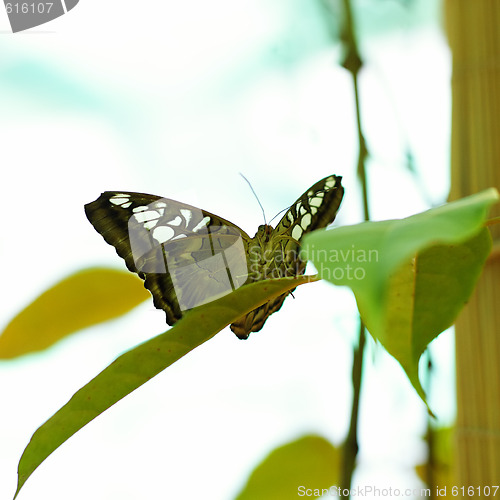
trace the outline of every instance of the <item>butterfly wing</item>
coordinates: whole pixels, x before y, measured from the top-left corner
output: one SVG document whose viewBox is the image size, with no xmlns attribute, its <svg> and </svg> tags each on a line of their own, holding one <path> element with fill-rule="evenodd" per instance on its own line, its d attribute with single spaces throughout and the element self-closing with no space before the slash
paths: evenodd
<svg viewBox="0 0 500 500">
<path fill-rule="evenodd" d="M 250 268 L 257 267 L 255 262 L 260 262 L 259 273 L 254 273 L 251 277 L 254 281 L 271 277 L 299 276 L 305 272 L 306 263 L 300 257 L 300 243 L 303 235 L 311 231 L 325 227 L 334 221 L 342 200 L 344 192 L 340 176 L 331 175 L 319 181 L 309 188 L 287 211 L 274 230 L 269 226 L 261 226 L 249 246 L 251 256 L 257 255 L 257 259 L 250 262 Z M 269 316 L 280 309 L 286 297 L 291 291 L 281 295 L 252 311 L 231 325 L 232 330 L 240 339 L 246 339 L 251 332 L 260 330 Z"/>
<path fill-rule="evenodd" d="M 155 307 L 165 310 L 168 325 L 173 325 L 182 315 L 183 311 L 218 298 L 243 285 L 248 280 L 247 251 L 249 236 L 234 224 L 211 213 L 183 203 L 153 195 L 129 192 L 105 192 L 95 201 L 86 205 L 85 210 L 87 217 L 94 227 L 125 261 L 129 270 L 138 274 L 145 282 L 145 287 L 152 293 Z"/>
<path fill-rule="evenodd" d="M 344 195 L 344 189 L 341 184 L 342 176 L 331 175 L 319 181 L 309 188 L 287 211 L 278 224 L 275 230 L 277 237 L 283 241 L 286 264 L 291 265 L 295 275 L 304 274 L 306 263 L 299 258 L 300 249 L 300 243 L 304 234 L 327 226 L 332 223 L 335 219 Z"/>
</svg>

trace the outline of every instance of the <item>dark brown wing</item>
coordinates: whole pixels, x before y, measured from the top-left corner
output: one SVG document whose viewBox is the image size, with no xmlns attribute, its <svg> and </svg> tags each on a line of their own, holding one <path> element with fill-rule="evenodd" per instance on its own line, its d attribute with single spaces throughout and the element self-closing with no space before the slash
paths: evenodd
<svg viewBox="0 0 500 500">
<path fill-rule="evenodd" d="M 95 201 L 86 205 L 85 210 L 87 217 L 94 227 L 125 261 L 129 270 L 138 274 L 145 282 L 145 287 L 152 293 L 155 307 L 165 310 L 168 325 L 173 325 L 182 315 L 183 311 L 218 298 L 243 285 L 247 279 L 248 271 L 246 258 L 249 236 L 234 224 L 211 213 L 183 203 L 153 195 L 129 192 L 105 192 Z"/>
</svg>

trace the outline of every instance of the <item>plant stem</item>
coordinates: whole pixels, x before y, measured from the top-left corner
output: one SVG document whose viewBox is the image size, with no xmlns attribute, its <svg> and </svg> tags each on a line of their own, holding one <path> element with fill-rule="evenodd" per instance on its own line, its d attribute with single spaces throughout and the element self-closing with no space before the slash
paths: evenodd
<svg viewBox="0 0 500 500">
<path fill-rule="evenodd" d="M 428 449 L 428 456 L 426 464 L 426 482 L 427 486 L 430 491 L 430 500 L 435 499 L 435 490 L 436 486 L 435 477 L 436 462 L 434 438 L 433 419 L 427 411 L 427 424 L 426 441 Z M 427 383 L 426 392 L 428 397 L 430 398 L 432 382 L 432 373 L 433 369 L 432 356 L 430 351 L 428 348 L 427 353 L 428 360 L 427 367 Z"/>
<path fill-rule="evenodd" d="M 360 319 L 359 342 L 354 352 L 352 372 L 353 394 L 350 425 L 347 437 L 344 443 L 340 485 L 342 489 L 350 490 L 353 472 L 355 468 L 355 464 L 359 448 L 357 438 L 357 432 L 360 396 L 362 376 L 362 369 L 364 354 L 366 337 L 365 332 L 365 327 Z"/>
<path fill-rule="evenodd" d="M 356 115 L 359 149 L 357 169 L 357 174 L 360 180 L 362 187 L 364 218 L 366 222 L 370 219 L 368 203 L 368 189 L 367 184 L 365 162 L 368 155 L 365 138 L 362 130 L 361 119 L 361 111 L 359 94 L 358 77 L 359 72 L 363 65 L 359 51 L 354 26 L 354 20 L 350 0 L 343 0 L 345 19 L 343 30 L 343 37 L 346 48 L 346 52 L 343 65 L 351 74 L 353 81 L 353 85 L 355 100 Z"/>
<path fill-rule="evenodd" d="M 362 187 L 363 208 L 365 222 L 370 219 L 368 199 L 368 190 L 365 163 L 368 154 L 362 129 L 358 79 L 358 75 L 363 63 L 359 53 L 354 26 L 354 20 L 350 0 L 343 0 L 345 19 L 343 29 L 343 38 L 346 50 L 343 66 L 351 73 L 354 91 L 359 149 L 357 169 L 357 174 Z M 349 431 L 345 441 L 340 484 L 342 489 L 350 490 L 359 448 L 357 436 L 359 406 L 366 335 L 365 327 L 360 317 L 360 323 L 358 345 L 354 352 L 352 372 L 353 396 Z"/>
</svg>

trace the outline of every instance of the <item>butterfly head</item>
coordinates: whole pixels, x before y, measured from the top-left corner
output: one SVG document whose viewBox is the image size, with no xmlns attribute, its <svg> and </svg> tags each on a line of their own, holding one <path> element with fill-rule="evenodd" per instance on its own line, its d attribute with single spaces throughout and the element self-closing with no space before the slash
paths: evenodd
<svg viewBox="0 0 500 500">
<path fill-rule="evenodd" d="M 259 226 L 256 234 L 254 238 L 254 239 L 258 241 L 262 244 L 269 242 L 273 232 L 273 227 L 270 225 L 264 224 Z"/>
</svg>

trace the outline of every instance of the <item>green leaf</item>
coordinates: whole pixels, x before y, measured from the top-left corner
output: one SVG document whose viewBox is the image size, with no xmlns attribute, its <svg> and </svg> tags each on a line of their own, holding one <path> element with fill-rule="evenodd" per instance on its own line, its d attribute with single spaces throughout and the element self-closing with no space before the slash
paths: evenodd
<svg viewBox="0 0 500 500">
<path fill-rule="evenodd" d="M 236 500 L 288 500 L 298 497 L 302 487 L 307 498 L 317 498 L 324 494 L 329 494 L 329 488 L 339 482 L 340 458 L 341 452 L 321 436 L 309 435 L 279 447 L 271 452 L 254 470 L 251 474 L 246 485 L 236 498 Z"/>
<path fill-rule="evenodd" d="M 262 281 L 244 286 L 226 296 L 187 312 L 184 317 L 169 330 L 123 354 L 80 390 L 57 412 L 34 433 L 20 460 L 18 468 L 18 486 L 14 499 L 25 482 L 37 467 L 55 450 L 70 437 L 93 419 L 124 397 L 152 378 L 186 354 L 212 337 L 226 326 L 245 314 L 271 299 L 299 285 L 311 281 L 311 277 L 304 277 Z"/>
<path fill-rule="evenodd" d="M 315 264 L 320 276 L 335 284 L 349 286 L 354 292 L 361 316 L 371 335 L 382 344 L 387 351 L 399 361 L 417 392 L 425 402 L 425 395 L 418 378 L 418 361 L 429 342 L 453 323 L 472 292 L 491 247 L 489 232 L 482 227 L 490 206 L 498 200 L 498 194 L 494 188 L 405 219 L 366 223 L 324 231 L 317 231 L 305 236 L 304 255 Z"/>
<path fill-rule="evenodd" d="M 43 293 L 11 320 L 0 337 L 0 359 L 9 359 L 29 353 L 44 350 L 63 338 L 86 327 L 121 316 L 151 296 L 144 288 L 141 281 L 134 275 L 128 272 L 102 268 L 91 268 L 76 273 L 64 279 Z"/>
</svg>

